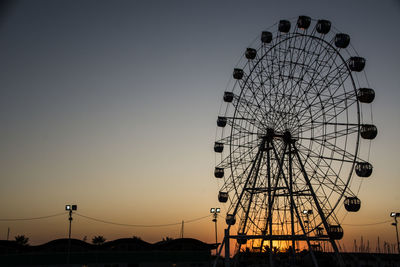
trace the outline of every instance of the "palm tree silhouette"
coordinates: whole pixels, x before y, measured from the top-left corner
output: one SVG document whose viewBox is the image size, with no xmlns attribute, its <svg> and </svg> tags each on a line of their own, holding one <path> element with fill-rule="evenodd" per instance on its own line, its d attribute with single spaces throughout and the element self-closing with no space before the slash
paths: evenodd
<svg viewBox="0 0 400 267">
<path fill-rule="evenodd" d="M 93 237 L 92 242 L 94 245 L 99 245 L 103 244 L 106 240 L 103 236 L 100 235 L 98 236 Z"/>
<path fill-rule="evenodd" d="M 24 246 L 29 246 L 29 238 L 27 237 L 24 236 L 26 235 L 18 235 L 16 236 L 15 237 L 15 241 L 16 243 L 21 245 Z"/>
</svg>

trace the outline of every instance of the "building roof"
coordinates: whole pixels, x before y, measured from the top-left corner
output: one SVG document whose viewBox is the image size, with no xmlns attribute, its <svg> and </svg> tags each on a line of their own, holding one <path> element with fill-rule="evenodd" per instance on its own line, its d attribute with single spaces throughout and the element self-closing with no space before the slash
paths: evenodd
<svg viewBox="0 0 400 267">
<path fill-rule="evenodd" d="M 106 242 L 100 245 L 95 245 L 76 239 L 71 239 L 64 238 L 60 239 L 56 239 L 40 245 L 34 246 L 23 246 L 13 241 L 0 240 L 0 253 L 9 253 L 38 252 L 63 252 L 67 251 L 70 241 L 70 251 L 75 252 L 106 251 L 182 251 L 209 251 L 215 248 L 215 244 L 208 244 L 196 239 L 190 238 L 171 239 L 162 241 L 152 244 L 144 241 L 139 238 L 122 238 Z"/>
</svg>

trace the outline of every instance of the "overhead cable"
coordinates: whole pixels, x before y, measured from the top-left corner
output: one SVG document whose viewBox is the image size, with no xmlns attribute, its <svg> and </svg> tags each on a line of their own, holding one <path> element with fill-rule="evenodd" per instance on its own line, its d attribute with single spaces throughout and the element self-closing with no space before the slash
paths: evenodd
<svg viewBox="0 0 400 267">
<path fill-rule="evenodd" d="M 24 218 L 13 218 L 9 219 L 9 218 L 4 219 L 0 219 L 0 221 L 24 221 L 35 220 L 44 219 L 48 218 L 55 217 L 67 214 L 67 212 L 61 212 L 63 213 L 59 213 L 51 215 L 38 217 Z"/>
<path fill-rule="evenodd" d="M 115 225 L 129 227 L 165 227 L 170 226 L 181 225 L 182 223 L 182 221 L 180 222 L 164 224 L 132 224 L 120 223 L 108 221 L 101 219 L 91 217 L 78 213 L 74 213 L 75 215 L 94 221 L 100 222 L 102 223 Z M 212 215 L 206 215 L 208 216 L 204 216 L 197 218 L 185 221 L 183 222 L 186 223 L 190 223 L 204 219 L 211 216 Z"/>
<path fill-rule="evenodd" d="M 383 224 L 391 222 L 393 220 L 388 220 L 386 221 L 378 222 L 374 223 L 362 224 L 343 224 L 341 225 L 352 226 L 369 226 Z"/>
</svg>

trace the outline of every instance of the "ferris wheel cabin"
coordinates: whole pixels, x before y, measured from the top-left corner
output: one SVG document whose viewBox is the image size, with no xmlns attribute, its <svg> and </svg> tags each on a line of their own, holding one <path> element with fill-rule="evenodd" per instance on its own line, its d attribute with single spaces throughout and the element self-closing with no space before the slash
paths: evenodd
<svg viewBox="0 0 400 267">
<path fill-rule="evenodd" d="M 373 168 L 373 167 L 370 163 L 366 162 L 358 162 L 355 168 L 356 174 L 360 177 L 368 177 L 372 174 Z"/>
<path fill-rule="evenodd" d="M 226 203 L 228 199 L 228 197 L 229 197 L 227 192 L 224 192 L 220 191 L 218 195 L 218 198 L 219 202 L 224 203 Z"/>
<path fill-rule="evenodd" d="M 330 238 L 334 240 L 338 240 L 342 239 L 344 234 L 343 229 L 340 225 L 330 225 L 327 230 L 328 235 Z"/>
<path fill-rule="evenodd" d="M 331 22 L 327 20 L 318 20 L 316 27 L 317 32 L 321 34 L 326 34 L 330 31 L 331 27 Z"/>
<path fill-rule="evenodd" d="M 298 28 L 305 30 L 308 29 L 311 23 L 311 18 L 307 16 L 299 16 L 297 23 Z"/>
<path fill-rule="evenodd" d="M 339 48 L 345 48 L 349 45 L 350 41 L 350 36 L 346 34 L 342 33 L 337 33 L 335 37 L 335 46 Z"/>
<path fill-rule="evenodd" d="M 242 69 L 236 68 L 235 68 L 233 72 L 233 78 L 239 80 L 243 78 L 244 72 Z"/>
<path fill-rule="evenodd" d="M 346 197 L 344 201 L 344 205 L 346 210 L 350 212 L 356 212 L 360 210 L 361 204 L 361 200 L 359 198 L 355 197 Z"/>
<path fill-rule="evenodd" d="M 214 176 L 217 178 L 222 178 L 224 175 L 224 169 L 219 167 L 215 167 Z"/>
<path fill-rule="evenodd" d="M 369 124 L 364 124 L 360 126 L 362 127 L 361 128 L 360 133 L 362 138 L 371 140 L 375 138 L 377 135 L 377 127 L 375 125 Z"/>
<path fill-rule="evenodd" d="M 215 142 L 214 145 L 214 152 L 218 153 L 222 153 L 222 152 L 224 148 L 224 144 L 220 142 Z"/>
<path fill-rule="evenodd" d="M 226 117 L 218 116 L 217 122 L 217 126 L 220 127 L 225 127 L 227 123 L 227 119 Z"/>
<path fill-rule="evenodd" d="M 357 94 L 357 99 L 362 103 L 370 103 L 374 100 L 375 96 L 375 93 L 373 89 L 369 88 L 359 88 Z"/>
<path fill-rule="evenodd" d="M 351 71 L 360 72 L 364 69 L 366 61 L 365 58 L 359 57 L 351 57 L 348 64 Z"/>
<path fill-rule="evenodd" d="M 291 23 L 287 20 L 280 20 L 278 28 L 279 31 L 283 33 L 287 33 L 289 32 L 291 27 Z"/>
<path fill-rule="evenodd" d="M 261 35 L 261 42 L 265 44 L 270 43 L 272 40 L 273 36 L 271 32 L 267 31 L 263 31 Z"/>
<path fill-rule="evenodd" d="M 234 95 L 232 92 L 224 92 L 224 94 L 223 98 L 224 102 L 229 103 L 231 103 L 233 101 Z"/>
<path fill-rule="evenodd" d="M 251 48 L 247 48 L 245 53 L 245 57 L 250 60 L 251 60 L 255 59 L 257 52 L 255 49 Z"/>
<path fill-rule="evenodd" d="M 247 238 L 245 238 L 246 234 L 247 233 L 239 233 L 237 234 L 244 237 L 241 237 L 237 238 L 237 243 L 242 245 L 247 243 Z"/>
<path fill-rule="evenodd" d="M 226 219 L 226 224 L 229 225 L 234 225 L 236 222 L 236 220 L 233 214 L 227 214 Z"/>
</svg>

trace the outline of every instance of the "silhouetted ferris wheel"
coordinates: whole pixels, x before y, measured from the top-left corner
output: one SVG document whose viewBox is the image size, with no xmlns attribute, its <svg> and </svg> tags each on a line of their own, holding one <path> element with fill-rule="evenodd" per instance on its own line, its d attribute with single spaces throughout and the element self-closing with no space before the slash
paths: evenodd
<svg viewBox="0 0 400 267">
<path fill-rule="evenodd" d="M 372 123 L 372 117 L 366 116 L 365 111 L 376 95 L 370 87 L 363 72 L 366 60 L 358 55 L 350 45 L 350 35 L 335 32 L 327 20 L 314 20 L 306 16 L 300 16 L 296 21 L 282 20 L 274 26 L 275 30 L 263 31 L 256 48 L 247 48 L 239 65 L 234 69 L 229 91 L 224 92 L 222 108 L 217 120 L 217 139 L 214 144 L 214 150 L 218 155 L 218 162 L 215 168 L 215 177 L 224 181 L 218 195 L 219 201 L 228 205 L 226 219 L 228 232 L 232 226 L 236 232 L 225 238 L 225 248 L 230 239 L 236 239 L 239 247 L 252 241 L 252 246 L 264 250 L 276 246 L 276 242 L 286 242 L 294 251 L 299 242 L 306 242 L 312 252 L 313 242 L 329 241 L 336 252 L 338 251 L 335 241 L 343 237 L 343 230 L 335 212 L 343 200 L 345 209 L 351 213 L 360 210 L 361 202 L 357 195 L 357 186 L 353 182 L 353 173 L 360 177 L 369 177 L 372 172 L 372 165 L 361 157 L 365 150 L 363 143 L 376 137 L 377 129 Z"/>
</svg>

